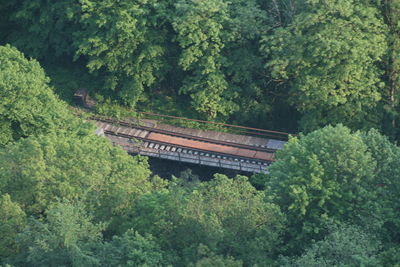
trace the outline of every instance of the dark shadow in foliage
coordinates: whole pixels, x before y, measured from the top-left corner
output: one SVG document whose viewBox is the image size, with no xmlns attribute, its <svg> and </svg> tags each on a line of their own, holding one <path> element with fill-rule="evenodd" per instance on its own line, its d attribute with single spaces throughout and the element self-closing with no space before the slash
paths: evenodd
<svg viewBox="0 0 400 267">
<path fill-rule="evenodd" d="M 223 175 L 217 174 L 213 180 L 201 183 L 196 186 L 191 185 L 188 189 L 177 183 L 171 183 L 168 190 L 150 194 L 144 195 L 128 216 L 125 227 L 136 229 L 140 234 L 150 233 L 158 239 L 162 248 L 170 257 L 174 266 L 186 266 L 190 263 L 194 263 L 201 259 L 198 254 L 198 246 L 201 244 L 209 249 L 214 255 L 225 257 L 229 256 L 242 260 L 244 264 L 251 265 L 258 264 L 262 266 L 272 262 L 280 244 L 280 235 L 284 226 L 284 216 L 276 205 L 264 202 L 265 194 L 252 187 L 245 177 L 241 176 L 231 179 Z"/>
<path fill-rule="evenodd" d="M 301 256 L 292 258 L 281 258 L 280 266 L 290 267 L 332 267 L 369 266 L 371 267 L 380 265 L 377 257 L 380 249 L 380 243 L 371 235 L 366 233 L 359 227 L 353 225 L 341 224 L 336 225 L 332 224 L 328 227 L 330 232 L 325 236 L 323 240 L 317 242 L 313 242 L 305 251 Z"/>
</svg>

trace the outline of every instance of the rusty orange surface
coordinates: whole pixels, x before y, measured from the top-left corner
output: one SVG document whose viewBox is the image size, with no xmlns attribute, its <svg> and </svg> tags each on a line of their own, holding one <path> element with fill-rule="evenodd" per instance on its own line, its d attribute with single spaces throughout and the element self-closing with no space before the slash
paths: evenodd
<svg viewBox="0 0 400 267">
<path fill-rule="evenodd" d="M 209 143 L 200 141 L 186 139 L 184 138 L 171 136 L 158 133 L 151 133 L 147 138 L 148 140 L 161 142 L 168 143 L 172 145 L 184 146 L 190 148 L 210 151 L 220 153 L 227 154 L 249 158 L 259 159 L 268 161 L 273 160 L 273 154 L 264 152 L 256 151 L 229 146 Z"/>
<path fill-rule="evenodd" d="M 255 151 L 247 149 L 238 149 L 238 151 L 236 155 L 239 156 L 251 158 L 255 158 L 253 157 L 255 156 L 257 151 Z"/>
<path fill-rule="evenodd" d="M 257 151 L 255 157 L 256 158 L 269 161 L 272 161 L 273 159 L 274 154 L 273 153 L 269 153 L 265 152 Z"/>
</svg>

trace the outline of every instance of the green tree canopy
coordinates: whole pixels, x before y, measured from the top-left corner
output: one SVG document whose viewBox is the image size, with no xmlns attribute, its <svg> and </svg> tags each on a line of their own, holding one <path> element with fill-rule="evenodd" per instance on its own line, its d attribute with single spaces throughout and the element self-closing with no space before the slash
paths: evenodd
<svg viewBox="0 0 400 267">
<path fill-rule="evenodd" d="M 222 29 L 224 21 L 228 19 L 228 4 L 222 0 L 205 0 L 201 1 L 191 0 L 180 0 L 175 4 L 176 8 L 176 12 L 174 16 L 173 27 L 177 34 L 177 40 L 182 49 L 182 53 L 180 59 L 180 66 L 188 73 L 180 92 L 190 94 L 194 108 L 198 111 L 204 114 L 209 118 L 215 118 L 218 114 L 227 115 L 237 108 L 231 100 L 233 96 L 228 88 L 228 84 L 225 76 L 221 69 L 225 59 L 221 56 L 221 51 L 224 46 L 224 38 Z"/>
<path fill-rule="evenodd" d="M 0 198 L 0 237 L 1 235 L 0 244 L 0 264 L 7 258 L 16 255 L 19 251 L 19 247 L 16 241 L 17 234 L 23 230 L 26 223 L 26 216 L 24 212 L 18 204 L 13 202 L 8 194 L 3 194 Z"/>
<path fill-rule="evenodd" d="M 199 245 L 207 247 L 216 258 L 202 261 L 222 261 L 218 257 L 230 256 L 236 259 L 241 259 L 246 265 L 263 264 L 270 262 L 277 248 L 284 223 L 284 217 L 275 204 L 264 203 L 264 194 L 252 187 L 245 177 L 239 176 L 231 180 L 223 175 L 215 175 L 214 180 L 202 183 L 193 188 L 183 188 L 178 184 L 163 192 L 144 196 L 137 204 L 127 220 L 128 226 L 136 229 L 141 233 L 150 233 L 158 238 L 163 249 L 172 257 L 174 262 L 179 266 L 195 263 L 205 257 L 198 253 Z"/>
<path fill-rule="evenodd" d="M 52 134 L 47 136 L 33 137 L 24 139 L 0 151 L 0 193 L 7 193 L 29 213 L 37 214 L 43 212 L 47 206 L 58 198 L 79 199 L 84 199 L 89 207 L 95 208 L 104 219 L 108 218 L 111 214 L 115 215 L 120 213 L 132 204 L 134 199 L 141 194 L 151 190 L 152 184 L 149 178 L 150 174 L 147 162 L 144 158 L 131 156 L 119 148 L 115 148 L 106 140 L 93 135 L 87 135 L 79 137 L 69 134 Z"/>
<path fill-rule="evenodd" d="M 243 265 L 242 261 L 238 260 L 233 259 L 235 258 L 229 257 L 224 257 L 220 255 L 216 255 L 210 251 L 208 247 L 203 245 L 199 245 L 198 252 L 198 256 L 199 260 L 198 260 L 194 263 L 189 264 L 189 267 L 206 267 L 210 266 L 229 267 L 242 267 Z"/>
<path fill-rule="evenodd" d="M 289 234 L 290 238 L 302 240 L 319 237 L 326 221 L 330 219 L 342 221 L 347 220 L 353 220 L 357 221 L 360 216 L 367 217 L 373 214 L 374 210 L 369 209 L 364 206 L 369 198 L 369 192 L 375 188 L 373 181 L 376 164 L 366 146 L 360 133 L 353 133 L 346 127 L 339 125 L 335 127 L 328 126 L 299 138 L 291 138 L 284 148 L 277 153 L 277 161 L 271 165 L 267 185 L 267 194 L 272 194 L 276 202 L 287 215 L 290 228 Z"/>
<path fill-rule="evenodd" d="M 162 266 L 166 266 L 166 264 L 163 260 L 163 254 L 158 244 L 151 235 L 143 236 L 130 229 L 121 236 L 114 236 L 110 242 L 106 242 L 98 253 L 100 253 L 102 266 L 130 266 L 135 267 Z"/>
<path fill-rule="evenodd" d="M 80 31 L 74 32 L 74 43 L 77 48 L 75 56 L 84 56 L 88 58 L 87 68 L 91 71 L 98 71 L 98 75 L 105 76 L 105 90 L 115 90 L 122 101 L 126 104 L 133 106 L 143 97 L 144 88 L 151 86 L 162 78 L 160 72 L 164 63 L 162 58 L 165 48 L 163 44 L 164 40 L 164 34 L 156 13 L 158 2 L 153 0 L 139 0 L 135 1 L 125 0 L 117 2 L 109 0 L 102 1 L 85 1 L 81 3 Z"/>
<path fill-rule="evenodd" d="M 6 261 L 17 266 L 139 266 L 167 266 L 163 259 L 163 254 L 155 240 L 149 235 L 144 237 L 132 230 L 129 230 L 121 236 L 115 236 L 109 241 L 103 240 L 102 232 L 105 228 L 105 224 L 101 223 L 94 223 L 94 217 L 85 209 L 85 205 L 80 201 L 73 201 L 63 200 L 51 204 L 41 219 L 31 217 L 24 231 L 17 236 L 17 240 L 22 252 Z"/>
<path fill-rule="evenodd" d="M 234 97 L 233 101 L 238 107 L 231 116 L 239 123 L 251 123 L 264 126 L 266 122 L 265 118 L 266 114 L 270 112 L 272 107 L 271 88 L 267 87 L 266 80 L 267 72 L 264 68 L 265 63 L 263 57 L 260 53 L 259 44 L 261 37 L 269 30 L 268 12 L 261 8 L 257 0 L 236 0 L 229 2 L 228 9 L 228 18 L 223 23 L 222 33 L 224 46 L 221 52 L 224 58 L 224 63 L 222 69 L 228 83 L 228 92 Z"/>
<path fill-rule="evenodd" d="M 68 129 L 76 131 L 80 128 L 77 123 L 69 113 L 66 105 L 57 98 L 48 84 L 49 80 L 37 61 L 30 59 L 26 59 L 23 54 L 13 47 L 8 45 L 4 46 L 0 46 L 0 146 L 31 135 L 36 135 L 62 129 Z"/>
<path fill-rule="evenodd" d="M 380 228 L 380 232 L 384 240 L 390 242 L 400 243 L 400 204 L 398 200 L 400 196 L 400 148 L 394 144 L 390 142 L 388 138 L 382 135 L 376 130 L 371 130 L 363 136 L 364 143 L 366 144 L 371 155 L 376 164 L 376 167 L 374 171 L 374 182 L 371 186 L 371 191 L 369 200 L 369 204 L 371 208 L 375 206 L 375 211 L 374 217 L 383 224 Z"/>
<path fill-rule="evenodd" d="M 302 127 L 308 130 L 332 123 L 337 123 L 341 122 L 353 127 L 367 127 L 365 118 L 376 119 L 371 112 L 376 106 L 381 97 L 384 84 L 381 79 L 382 71 L 378 65 L 385 53 L 387 46 L 386 37 L 387 29 L 378 8 L 370 2 L 349 0 L 320 1 L 309 0 L 299 2 L 299 11 L 289 26 L 276 28 L 273 34 L 265 38 L 263 52 L 272 59 L 266 65 L 277 82 L 286 83 L 289 90 L 289 102 L 303 113 Z"/>
<path fill-rule="evenodd" d="M 76 23 L 79 18 L 79 4 L 65 0 L 55 2 L 43 0 L 18 0 L 16 1 L 2 1 L 1 6 L 7 8 L 3 12 L 8 15 L 11 24 L 13 29 L 9 33 L 7 40 L 25 53 L 37 59 L 47 60 L 62 56 L 72 56 L 75 49 L 73 45 L 73 33 L 79 28 Z"/>
<path fill-rule="evenodd" d="M 17 256 L 12 262 L 17 266 L 99 266 L 99 260 L 93 253 L 94 248 L 98 245 L 102 237 L 101 232 L 105 226 L 101 224 L 94 224 L 92 221 L 92 216 L 88 215 L 84 208 L 83 204 L 78 202 L 74 204 L 68 201 L 64 201 L 52 204 L 45 214 L 47 219 L 43 220 L 31 218 L 25 230 L 19 235 L 18 239 L 22 249 L 22 253 Z"/>
<path fill-rule="evenodd" d="M 399 137 L 399 122 L 398 122 L 400 113 L 398 111 L 400 100 L 400 0 L 392 0 L 390 1 L 386 0 L 382 2 L 382 12 L 386 19 L 386 23 L 389 29 L 388 40 L 389 45 L 385 60 L 386 66 L 387 91 L 385 91 L 383 104 L 384 110 L 388 116 L 384 123 L 387 129 L 389 129 L 388 133 L 392 136 Z"/>
<path fill-rule="evenodd" d="M 327 267 L 374 266 L 379 266 L 378 256 L 380 245 L 374 238 L 374 237 L 364 232 L 359 227 L 351 225 L 341 225 L 339 226 L 330 226 L 330 232 L 323 240 L 313 243 L 301 256 L 290 259 L 285 259 L 281 264 L 281 266 L 301 267 L 305 266 L 312 267 Z"/>
</svg>

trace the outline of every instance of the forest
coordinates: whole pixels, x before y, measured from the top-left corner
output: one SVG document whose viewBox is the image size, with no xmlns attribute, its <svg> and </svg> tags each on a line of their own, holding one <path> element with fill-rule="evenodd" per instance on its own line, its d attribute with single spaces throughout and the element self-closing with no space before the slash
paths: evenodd
<svg viewBox="0 0 400 267">
<path fill-rule="evenodd" d="M 0 267 L 34 266 L 193 266 L 259 267 L 266 266 L 400 266 L 400 148 L 397 144 L 400 139 L 400 0 L 77 0 L 73 1 L 26 0 L 0 1 Z M 215 172 L 212 179 L 206 179 L 188 169 L 177 175 L 161 177 L 151 171 L 148 157 L 130 155 L 103 137 L 95 135 L 96 125 L 76 114 L 73 93 L 84 87 L 96 101 L 96 114 L 118 117 L 145 111 L 169 115 L 296 133 L 276 155 L 268 174 L 230 175 Z"/>
</svg>

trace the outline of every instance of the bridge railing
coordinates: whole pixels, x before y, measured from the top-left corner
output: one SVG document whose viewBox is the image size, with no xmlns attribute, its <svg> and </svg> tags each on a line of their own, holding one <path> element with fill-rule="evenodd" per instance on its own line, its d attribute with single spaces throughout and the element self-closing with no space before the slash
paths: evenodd
<svg viewBox="0 0 400 267">
<path fill-rule="evenodd" d="M 200 124 L 207 125 L 215 126 L 215 130 L 221 130 L 227 132 L 246 135 L 252 135 L 257 136 L 263 138 L 283 140 L 288 140 L 289 136 L 295 136 L 297 135 L 285 132 L 269 130 L 249 127 L 229 124 L 216 122 L 193 119 L 182 117 L 167 115 L 158 114 L 149 112 L 139 112 L 143 117 L 148 118 L 160 119 L 161 117 L 164 121 L 165 119 L 176 122 L 174 124 L 181 122 L 192 122 Z"/>
<path fill-rule="evenodd" d="M 279 131 L 268 130 L 236 125 L 214 122 L 175 116 L 158 114 L 149 112 L 139 112 L 131 110 L 125 110 L 124 108 L 118 107 L 124 112 L 115 112 L 119 114 L 117 120 L 119 120 L 120 115 L 125 114 L 125 116 L 132 116 L 136 117 L 136 115 L 143 116 L 149 116 L 158 118 L 176 120 L 182 122 L 182 121 L 195 123 L 199 123 L 205 125 L 211 126 L 215 126 L 214 130 L 226 131 L 231 133 L 235 133 L 247 135 L 252 135 L 267 138 L 282 140 L 288 140 L 290 135 L 295 136 L 297 135 Z M 97 103 L 91 99 L 86 89 L 83 88 L 79 90 L 74 94 L 75 98 L 79 99 L 78 103 L 79 102 L 83 103 L 84 107 L 88 108 L 93 110 Z M 115 106 L 112 110 L 113 110 L 119 106 Z"/>
<path fill-rule="evenodd" d="M 263 164 L 251 163 L 239 161 L 234 161 L 221 158 L 212 158 L 204 156 L 197 154 L 190 154 L 182 153 L 178 152 L 166 151 L 155 149 L 149 150 L 138 146 L 122 145 L 113 141 L 113 146 L 120 146 L 129 153 L 137 154 L 147 156 L 154 157 L 188 163 L 211 166 L 214 167 L 230 169 L 247 172 L 268 173 L 267 166 L 268 168 L 269 164 Z"/>
</svg>

